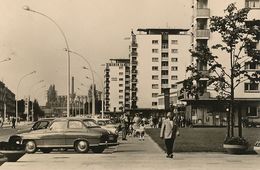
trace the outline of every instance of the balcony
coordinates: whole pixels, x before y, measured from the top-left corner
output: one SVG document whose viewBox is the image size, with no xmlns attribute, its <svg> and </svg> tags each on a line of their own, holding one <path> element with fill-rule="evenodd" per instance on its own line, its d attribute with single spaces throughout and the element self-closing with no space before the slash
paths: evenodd
<svg viewBox="0 0 260 170">
<path fill-rule="evenodd" d="M 135 79 L 132 79 L 132 82 L 137 82 L 137 81 L 136 77 Z"/>
<path fill-rule="evenodd" d="M 161 69 L 164 70 L 168 70 L 170 68 L 167 66 L 162 66 Z"/>
<path fill-rule="evenodd" d="M 197 29 L 196 32 L 196 38 L 208 39 L 210 36 L 210 30 L 208 29 Z"/>
<path fill-rule="evenodd" d="M 132 48 L 137 48 L 138 46 L 139 45 L 135 42 L 132 42 Z"/>
<path fill-rule="evenodd" d="M 209 18 L 210 16 L 210 9 L 208 8 L 199 8 L 197 9 L 197 13 L 196 17 L 199 18 Z"/>
<path fill-rule="evenodd" d="M 167 57 L 162 57 L 162 61 L 168 61 L 170 59 Z"/>
<path fill-rule="evenodd" d="M 136 66 L 138 62 L 136 61 L 132 61 L 132 65 Z"/>
<path fill-rule="evenodd" d="M 136 70 L 132 70 L 132 74 L 137 74 L 138 71 Z"/>
<path fill-rule="evenodd" d="M 161 88 L 168 88 L 168 84 L 161 84 Z"/>
<path fill-rule="evenodd" d="M 169 49 L 168 51 L 168 48 L 162 48 L 161 51 L 163 53 L 168 53 Z"/>
<path fill-rule="evenodd" d="M 136 51 L 132 51 L 131 54 L 131 56 L 137 56 L 137 52 Z"/>
<path fill-rule="evenodd" d="M 186 92 L 180 93 L 182 92 L 178 91 L 177 94 L 179 100 L 196 100 L 194 96 L 188 96 Z M 198 100 L 209 100 L 210 96 L 210 92 L 204 92 L 201 96 L 200 94 Z"/>
</svg>

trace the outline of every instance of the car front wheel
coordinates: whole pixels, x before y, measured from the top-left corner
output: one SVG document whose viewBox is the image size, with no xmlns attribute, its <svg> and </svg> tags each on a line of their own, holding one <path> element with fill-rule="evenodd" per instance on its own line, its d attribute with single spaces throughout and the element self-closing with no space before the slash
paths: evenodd
<svg viewBox="0 0 260 170">
<path fill-rule="evenodd" d="M 27 141 L 25 147 L 25 151 L 28 153 L 35 153 L 37 151 L 37 147 L 35 141 L 29 140 L 31 141 Z"/>
<path fill-rule="evenodd" d="M 84 153 L 88 152 L 89 148 L 89 145 L 87 141 L 83 140 L 78 140 L 80 141 L 76 141 L 75 144 L 75 150 L 79 153 Z"/>
</svg>

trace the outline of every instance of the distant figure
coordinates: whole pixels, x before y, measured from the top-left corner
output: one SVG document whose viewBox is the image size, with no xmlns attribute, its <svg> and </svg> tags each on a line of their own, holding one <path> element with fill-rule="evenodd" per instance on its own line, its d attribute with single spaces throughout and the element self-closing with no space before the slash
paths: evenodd
<svg viewBox="0 0 260 170">
<path fill-rule="evenodd" d="M 12 128 L 16 128 L 15 125 L 16 121 L 15 117 L 12 117 Z"/>
<path fill-rule="evenodd" d="M 162 127 L 161 128 L 160 137 L 165 140 L 165 143 L 167 151 L 167 158 L 173 158 L 173 145 L 177 134 L 178 136 L 179 134 L 178 127 L 176 122 L 173 118 L 173 113 L 169 112 L 167 114 L 167 119 L 163 121 Z"/>
<path fill-rule="evenodd" d="M 127 127 L 128 122 L 128 118 L 125 113 L 121 116 L 120 121 L 120 122 L 122 133 L 122 140 L 127 140 L 126 137 L 127 133 L 127 129 L 128 125 Z"/>
<path fill-rule="evenodd" d="M 142 140 L 144 140 L 144 136 L 145 132 L 144 122 L 143 121 L 140 125 L 139 129 L 137 129 L 137 133 L 139 134 L 139 138 L 140 142 Z"/>
<path fill-rule="evenodd" d="M 0 127 L 4 126 L 3 125 L 3 121 L 4 122 L 2 117 L 0 117 Z"/>
</svg>

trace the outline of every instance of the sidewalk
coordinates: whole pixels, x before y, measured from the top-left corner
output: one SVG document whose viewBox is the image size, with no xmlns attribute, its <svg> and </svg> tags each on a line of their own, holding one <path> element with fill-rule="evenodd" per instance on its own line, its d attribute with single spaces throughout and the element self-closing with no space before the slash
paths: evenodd
<svg viewBox="0 0 260 170">
<path fill-rule="evenodd" d="M 106 150 L 103 154 L 97 154 L 91 153 L 83 154 L 79 154 L 72 152 L 55 152 L 48 154 L 37 153 L 35 154 L 27 154 L 21 158 L 18 162 L 14 163 L 8 162 L 0 166 L 1 170 L 47 170 L 69 170 L 73 169 L 78 170 L 86 169 L 91 170 L 140 170 L 203 170 L 255 170 L 260 168 L 260 156 L 256 155 L 232 155 L 220 153 L 176 153 L 173 159 L 166 158 L 164 152 L 152 141 L 150 137 L 146 135 L 145 137 L 145 141 L 140 141 L 136 138 L 128 137 L 128 141 L 120 141 L 120 145 L 114 148 L 114 152 Z"/>
<path fill-rule="evenodd" d="M 33 122 L 22 121 L 18 123 L 16 123 L 16 128 L 17 128 L 25 126 L 33 124 L 31 123 Z M 6 122 L 5 121 L 2 127 L 3 128 L 12 128 L 12 123 Z"/>
</svg>

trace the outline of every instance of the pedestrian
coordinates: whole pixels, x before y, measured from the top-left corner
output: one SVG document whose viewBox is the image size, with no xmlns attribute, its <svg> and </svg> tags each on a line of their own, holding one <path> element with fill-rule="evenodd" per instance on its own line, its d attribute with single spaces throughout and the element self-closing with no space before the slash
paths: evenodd
<svg viewBox="0 0 260 170">
<path fill-rule="evenodd" d="M 128 140 L 126 139 L 127 131 L 127 125 L 128 121 L 127 123 L 128 119 L 125 113 L 121 116 L 120 122 L 122 123 L 120 123 L 121 127 L 122 135 L 122 140 Z"/>
<path fill-rule="evenodd" d="M 168 112 L 167 115 L 167 119 L 164 120 L 161 129 L 160 136 L 163 140 L 164 139 L 167 151 L 167 158 L 173 158 L 173 145 L 177 134 L 179 137 L 179 133 L 177 124 L 175 120 L 174 118 L 173 120 L 173 114 L 170 112 Z"/>
<path fill-rule="evenodd" d="M 15 125 L 16 121 L 15 117 L 12 117 L 12 128 L 16 128 Z"/>
</svg>

